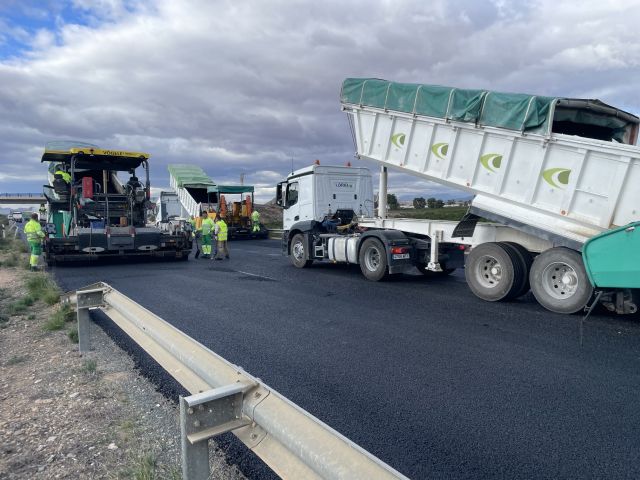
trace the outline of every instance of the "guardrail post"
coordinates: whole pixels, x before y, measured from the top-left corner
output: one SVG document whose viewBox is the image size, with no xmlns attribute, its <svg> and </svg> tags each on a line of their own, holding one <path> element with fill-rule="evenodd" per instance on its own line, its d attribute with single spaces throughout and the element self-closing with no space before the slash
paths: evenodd
<svg viewBox="0 0 640 480">
<path fill-rule="evenodd" d="M 76 291 L 77 298 L 76 309 L 78 326 L 79 348 L 80 353 L 87 353 L 90 349 L 90 322 L 89 309 L 102 306 L 104 305 L 103 295 L 105 291 L 102 289 L 93 289 L 95 290 Z"/>
<path fill-rule="evenodd" d="M 214 436 L 248 425 L 252 422 L 242 415 L 243 394 L 252 386 L 241 383 L 237 383 L 185 397 L 180 396 L 180 413 L 183 480 L 207 480 L 210 474 L 208 440 Z"/>
</svg>

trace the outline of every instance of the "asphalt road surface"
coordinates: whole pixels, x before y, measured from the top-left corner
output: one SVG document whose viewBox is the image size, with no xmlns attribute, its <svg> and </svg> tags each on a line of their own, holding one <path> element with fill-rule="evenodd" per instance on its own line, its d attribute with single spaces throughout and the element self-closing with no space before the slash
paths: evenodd
<svg viewBox="0 0 640 480">
<path fill-rule="evenodd" d="M 366 449 L 412 479 L 445 478 L 640 478 L 640 317 L 595 313 L 586 323 L 581 347 L 578 316 L 555 315 L 538 306 L 530 295 L 509 303 L 487 303 L 471 295 L 460 273 L 437 279 L 409 275 L 376 284 L 365 280 L 356 266 L 317 264 L 306 270 L 295 269 L 280 253 L 278 240 L 230 242 L 232 260 L 66 267 L 54 269 L 63 287 L 73 289 L 98 281 L 107 282 L 238 366 L 243 368 Z M 259 469 L 244 469 L 257 479 L 269 475 Z"/>
</svg>

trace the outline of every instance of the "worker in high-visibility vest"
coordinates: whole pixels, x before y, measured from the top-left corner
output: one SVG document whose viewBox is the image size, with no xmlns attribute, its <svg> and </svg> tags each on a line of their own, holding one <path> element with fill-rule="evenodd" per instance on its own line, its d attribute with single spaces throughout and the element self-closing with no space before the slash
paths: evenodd
<svg viewBox="0 0 640 480">
<path fill-rule="evenodd" d="M 201 238 L 202 250 L 203 254 L 202 258 L 211 258 L 212 246 L 212 238 L 215 227 L 213 220 L 209 218 L 208 214 L 205 210 L 201 215 L 202 221 L 200 228 L 201 234 Z"/>
<path fill-rule="evenodd" d="M 226 259 L 230 259 L 227 244 L 228 232 L 228 228 L 226 222 L 219 216 L 218 216 L 215 223 L 215 233 L 217 241 L 217 250 L 215 258 L 217 260 L 222 260 L 222 254 Z"/>
<path fill-rule="evenodd" d="M 256 233 L 260 231 L 260 214 L 257 210 L 253 210 L 252 214 L 251 215 L 252 225 L 252 229 L 253 233 Z"/>
<path fill-rule="evenodd" d="M 62 169 L 65 168 L 61 165 L 58 165 L 56 170 L 54 171 L 54 175 L 61 175 L 62 179 L 68 184 L 70 184 L 71 180 L 71 175 Z"/>
<path fill-rule="evenodd" d="M 38 213 L 33 213 L 30 220 L 27 223 L 23 229 L 30 247 L 30 271 L 37 271 L 39 257 L 42 252 L 42 240 L 45 236 L 38 219 Z"/>
<path fill-rule="evenodd" d="M 199 258 L 200 254 L 199 234 L 197 230 L 197 224 L 196 220 L 194 216 L 190 216 L 189 223 L 191 226 L 191 234 L 193 238 L 194 242 L 196 246 L 196 251 L 194 255 L 194 258 Z"/>
<path fill-rule="evenodd" d="M 41 204 L 39 210 L 39 220 L 47 220 L 47 208 L 46 210 L 45 204 Z"/>
</svg>

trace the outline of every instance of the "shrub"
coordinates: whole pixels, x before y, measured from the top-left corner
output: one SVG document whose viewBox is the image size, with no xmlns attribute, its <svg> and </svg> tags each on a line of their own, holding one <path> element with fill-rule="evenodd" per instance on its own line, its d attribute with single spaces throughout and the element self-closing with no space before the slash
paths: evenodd
<svg viewBox="0 0 640 480">
<path fill-rule="evenodd" d="M 9 314 L 13 316 L 21 314 L 25 312 L 28 308 L 34 304 L 35 299 L 28 294 L 21 299 L 9 305 L 7 310 Z"/>
<path fill-rule="evenodd" d="M 27 288 L 33 296 L 44 301 L 48 305 L 55 305 L 59 300 L 60 292 L 57 286 L 45 275 L 37 275 L 29 278 L 26 283 Z"/>
<path fill-rule="evenodd" d="M 79 343 L 79 336 L 77 328 L 76 329 L 75 327 L 68 331 L 68 338 L 69 338 L 71 342 L 76 344 Z"/>
<path fill-rule="evenodd" d="M 97 361 L 93 359 L 89 359 L 84 362 L 82 369 L 83 372 L 93 374 L 96 372 L 97 368 Z"/>
<path fill-rule="evenodd" d="M 46 331 L 52 331 L 59 330 L 63 329 L 66 323 L 74 320 L 74 311 L 67 305 L 65 305 L 60 308 L 52 315 L 50 319 L 46 321 L 43 327 Z"/>
</svg>

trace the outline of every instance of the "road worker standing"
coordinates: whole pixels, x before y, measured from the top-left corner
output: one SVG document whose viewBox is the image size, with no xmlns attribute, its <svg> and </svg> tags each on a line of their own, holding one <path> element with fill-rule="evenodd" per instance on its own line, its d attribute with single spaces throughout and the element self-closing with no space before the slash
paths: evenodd
<svg viewBox="0 0 640 480">
<path fill-rule="evenodd" d="M 209 217 L 207 212 L 203 211 L 202 215 L 201 232 L 202 236 L 201 238 L 202 250 L 203 254 L 202 258 L 211 258 L 212 246 L 212 237 L 215 226 L 213 220 Z"/>
<path fill-rule="evenodd" d="M 217 250 L 215 258 L 217 260 L 222 260 L 222 254 L 226 259 L 230 259 L 227 245 L 228 229 L 226 222 L 219 216 L 218 216 L 215 223 L 215 233 L 217 240 Z"/>
<path fill-rule="evenodd" d="M 26 236 L 30 249 L 31 254 L 30 257 L 30 271 L 37 271 L 39 258 L 42 252 L 42 240 L 45 236 L 38 219 L 38 213 L 33 213 L 24 228 L 24 232 Z"/>
<path fill-rule="evenodd" d="M 191 233 L 193 237 L 196 248 L 196 251 L 194 255 L 194 258 L 199 258 L 201 251 L 200 253 L 199 237 L 199 233 L 197 229 L 197 224 L 196 220 L 194 216 L 190 216 L 189 223 L 191 226 Z"/>
<path fill-rule="evenodd" d="M 252 233 L 256 233 L 260 232 L 260 214 L 257 210 L 253 210 L 252 215 L 251 213 L 252 229 Z"/>
<path fill-rule="evenodd" d="M 39 220 L 42 221 L 46 221 L 47 219 L 47 210 L 45 204 L 41 204 L 39 210 Z"/>
</svg>

